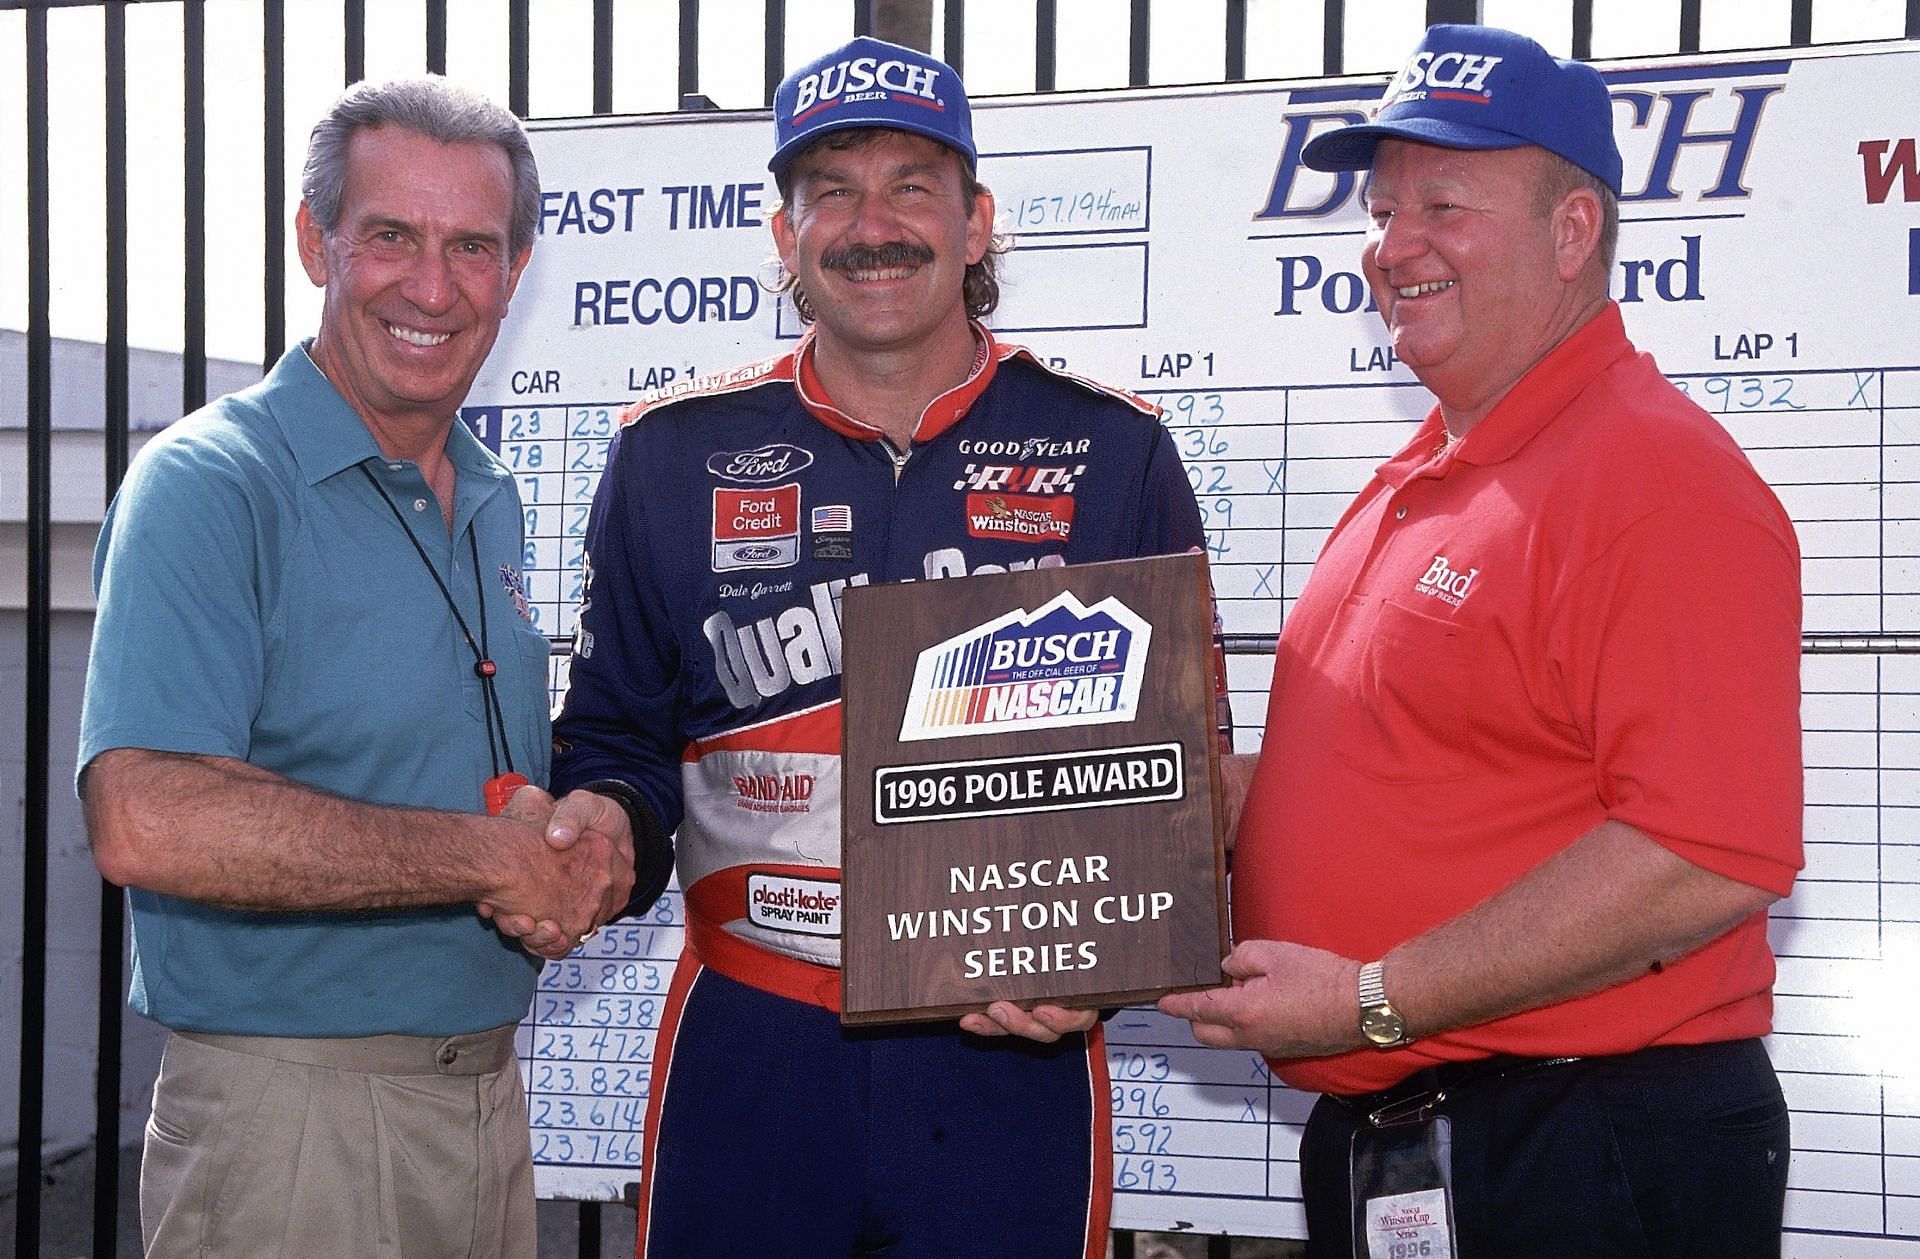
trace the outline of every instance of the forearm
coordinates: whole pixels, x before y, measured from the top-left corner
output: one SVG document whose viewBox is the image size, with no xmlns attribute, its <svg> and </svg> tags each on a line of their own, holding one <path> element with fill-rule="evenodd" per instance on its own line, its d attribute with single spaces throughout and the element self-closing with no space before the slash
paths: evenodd
<svg viewBox="0 0 1920 1259">
<path fill-rule="evenodd" d="M 321 792 L 239 760 L 117 748 L 98 757 L 88 768 L 83 790 L 90 833 L 101 872 L 113 882 L 226 908 L 269 911 L 350 911 L 479 901 L 516 882 L 538 857 L 540 831 L 524 823 L 454 812 L 373 805 Z"/>
<path fill-rule="evenodd" d="M 1385 993 L 1416 1040 L 1600 991 L 1681 957 L 1718 937 L 1774 900 L 1773 893 L 1703 870 L 1621 823 L 1607 822 L 1474 907 L 1400 944 L 1385 955 Z M 1242 940 L 1221 965 L 1231 985 L 1161 998 L 1161 1011 L 1193 1022 L 1195 1039 L 1207 1046 L 1252 1048 L 1280 1060 L 1310 1058 L 1361 1049 L 1357 973 L 1364 960 L 1284 940 Z"/>
<path fill-rule="evenodd" d="M 1607 821 L 1481 904 L 1397 946 L 1386 955 L 1385 979 L 1388 995 L 1415 1037 L 1449 1031 L 1595 992 L 1657 969 L 1711 941 L 1776 899 L 1772 893 L 1708 871 L 1663 848 L 1634 827 Z"/>
<path fill-rule="evenodd" d="M 1258 759 L 1257 754 L 1236 754 L 1223 755 L 1219 761 L 1220 815 L 1225 845 L 1230 852 L 1234 847 L 1237 831 L 1250 790 Z"/>
</svg>

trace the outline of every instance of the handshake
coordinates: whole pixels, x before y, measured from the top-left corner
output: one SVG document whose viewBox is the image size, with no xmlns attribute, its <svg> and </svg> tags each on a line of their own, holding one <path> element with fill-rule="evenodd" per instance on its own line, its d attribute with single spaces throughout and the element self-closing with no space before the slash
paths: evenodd
<svg viewBox="0 0 1920 1259">
<path fill-rule="evenodd" d="M 571 792 L 558 801 L 540 787 L 524 786 L 515 792 L 495 821 L 506 831 L 500 841 L 501 883 L 476 905 L 480 915 L 531 954 L 553 961 L 565 957 L 602 925 L 623 914 L 641 912 L 657 900 L 672 873 L 672 842 L 633 789 L 619 782 L 597 782 Z"/>
</svg>

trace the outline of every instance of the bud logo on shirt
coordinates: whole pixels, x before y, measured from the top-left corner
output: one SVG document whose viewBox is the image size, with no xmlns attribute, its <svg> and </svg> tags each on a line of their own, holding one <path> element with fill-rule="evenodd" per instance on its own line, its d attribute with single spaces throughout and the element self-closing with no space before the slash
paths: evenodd
<svg viewBox="0 0 1920 1259">
<path fill-rule="evenodd" d="M 1445 555 L 1436 555 L 1428 569 L 1414 585 L 1416 593 L 1438 598 L 1452 606 L 1458 606 L 1467 596 L 1478 573 L 1478 568 L 1471 568 L 1463 573 L 1456 570 Z"/>
<path fill-rule="evenodd" d="M 801 494 L 798 483 L 757 489 L 714 488 L 713 495 L 713 572 L 753 568 L 790 567 L 798 561 Z"/>
<path fill-rule="evenodd" d="M 1113 596 L 1087 608 L 1069 590 L 1030 613 L 1018 608 L 920 652 L 899 736 L 902 741 L 955 737 L 991 731 L 1054 728 L 1134 721 L 1153 627 Z"/>
</svg>

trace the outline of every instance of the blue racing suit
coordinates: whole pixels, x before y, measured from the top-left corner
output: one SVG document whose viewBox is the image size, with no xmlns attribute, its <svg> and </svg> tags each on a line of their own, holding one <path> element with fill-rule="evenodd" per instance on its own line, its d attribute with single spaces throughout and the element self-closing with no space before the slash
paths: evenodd
<svg viewBox="0 0 1920 1259">
<path fill-rule="evenodd" d="M 1103 1253 L 1110 1191 L 1109 1099 L 1099 1031 L 1049 1046 L 981 1042 L 945 1026 L 843 1032 L 839 1026 L 840 594 L 847 586 L 1185 552 L 1203 544 L 1202 524 L 1184 468 L 1152 404 L 1056 370 L 976 324 L 977 357 L 970 378 L 928 405 L 907 450 L 832 405 L 813 371 L 811 334 L 790 354 L 695 382 L 632 408 L 611 447 L 586 532 L 587 580 L 566 696 L 555 724 L 554 792 L 603 778 L 626 781 L 676 839 L 678 877 L 687 897 L 688 941 L 661 1031 L 648 1107 L 640 1254 L 855 1253 L 1068 1256 Z"/>
</svg>

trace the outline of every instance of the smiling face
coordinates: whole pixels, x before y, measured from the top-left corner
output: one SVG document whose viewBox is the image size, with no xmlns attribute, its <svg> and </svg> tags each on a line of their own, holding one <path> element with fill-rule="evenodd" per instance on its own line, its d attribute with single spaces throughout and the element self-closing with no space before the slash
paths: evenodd
<svg viewBox="0 0 1920 1259">
<path fill-rule="evenodd" d="M 991 240 L 994 203 L 987 191 L 969 198 L 967 173 L 961 156 L 940 143 L 906 132 L 884 131 L 856 147 L 839 149 L 821 143 L 795 160 L 787 175 L 793 193 L 771 224 L 781 260 L 808 295 L 821 339 L 849 352 L 914 351 L 950 339 L 968 339 L 963 283 L 967 267 L 984 257 Z"/>
<path fill-rule="evenodd" d="M 1605 272 L 1590 265 L 1597 244 L 1599 201 L 1590 191 L 1571 193 L 1549 208 L 1538 205 L 1546 155 L 1539 149 L 1455 150 L 1401 140 L 1386 140 L 1377 149 L 1365 199 L 1371 221 L 1361 263 L 1397 355 L 1439 399 L 1450 421 L 1474 422 L 1605 300 Z"/>
<path fill-rule="evenodd" d="M 494 144 L 467 142 L 446 144 L 390 124 L 357 131 L 349 142 L 345 185 L 337 223 L 327 232 L 302 204 L 295 221 L 302 264 L 311 280 L 327 290 L 312 358 L 376 435 L 431 432 L 450 423 L 490 350 L 530 250 L 513 257 L 509 247 L 513 183 L 508 156 Z"/>
</svg>

